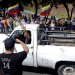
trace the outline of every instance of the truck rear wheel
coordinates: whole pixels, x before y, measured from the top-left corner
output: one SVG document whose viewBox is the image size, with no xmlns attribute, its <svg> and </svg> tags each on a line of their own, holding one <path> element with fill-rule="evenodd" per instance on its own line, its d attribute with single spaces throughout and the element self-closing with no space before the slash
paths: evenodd
<svg viewBox="0 0 75 75">
<path fill-rule="evenodd" d="M 75 65 L 61 65 L 58 69 L 57 71 L 58 75 L 75 75 Z"/>
</svg>

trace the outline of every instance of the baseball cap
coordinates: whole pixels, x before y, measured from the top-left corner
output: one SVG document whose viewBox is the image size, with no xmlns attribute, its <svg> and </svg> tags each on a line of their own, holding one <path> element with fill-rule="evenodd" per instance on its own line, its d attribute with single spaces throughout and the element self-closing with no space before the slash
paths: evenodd
<svg viewBox="0 0 75 75">
<path fill-rule="evenodd" d="M 7 38 L 4 42 L 6 48 L 7 46 L 9 48 L 14 46 L 15 42 L 15 40 L 14 39 L 10 37 L 11 38 Z"/>
</svg>

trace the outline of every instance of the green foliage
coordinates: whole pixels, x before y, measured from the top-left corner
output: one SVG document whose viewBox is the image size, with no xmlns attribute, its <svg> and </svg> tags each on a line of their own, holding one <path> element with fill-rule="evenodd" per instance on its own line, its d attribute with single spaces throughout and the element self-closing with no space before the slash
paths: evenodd
<svg viewBox="0 0 75 75">
<path fill-rule="evenodd" d="M 52 9 L 52 7 L 56 7 L 57 8 L 59 4 L 63 4 L 67 11 L 68 16 L 69 18 L 69 11 L 68 4 L 72 4 L 73 7 L 71 13 L 71 17 L 72 15 L 72 13 L 75 6 L 75 0 L 4 0 L 0 1 L 0 7 L 3 8 L 7 8 L 11 6 L 17 4 L 15 3 L 19 3 L 20 7 L 20 10 L 23 10 L 23 5 L 26 6 L 29 4 L 31 4 L 31 6 L 34 6 L 35 3 L 35 14 L 37 14 L 38 10 L 38 6 L 40 5 L 45 6 L 49 4 L 50 4 Z"/>
<path fill-rule="evenodd" d="M 59 18 L 67 18 L 68 17 L 67 14 L 57 14 L 56 17 Z"/>
</svg>

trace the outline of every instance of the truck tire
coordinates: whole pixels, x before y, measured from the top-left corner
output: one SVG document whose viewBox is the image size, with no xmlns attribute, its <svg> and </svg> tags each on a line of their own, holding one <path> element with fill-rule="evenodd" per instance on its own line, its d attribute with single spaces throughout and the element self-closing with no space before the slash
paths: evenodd
<svg viewBox="0 0 75 75">
<path fill-rule="evenodd" d="M 75 75 L 75 65 L 69 65 L 65 64 L 67 65 L 62 65 L 58 68 L 57 73 L 59 75 Z"/>
</svg>

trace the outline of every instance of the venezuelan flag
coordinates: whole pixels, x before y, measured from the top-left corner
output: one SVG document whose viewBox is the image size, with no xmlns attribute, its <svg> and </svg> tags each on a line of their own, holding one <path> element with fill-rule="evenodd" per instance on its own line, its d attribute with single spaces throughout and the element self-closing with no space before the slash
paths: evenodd
<svg viewBox="0 0 75 75">
<path fill-rule="evenodd" d="M 19 8 L 19 4 L 17 2 L 17 4 L 8 8 L 8 14 L 20 13 L 18 12 L 20 12 Z"/>
<path fill-rule="evenodd" d="M 41 16 L 45 16 L 49 14 L 51 9 L 50 8 L 50 4 L 42 8 L 42 12 L 40 14 Z"/>
</svg>

